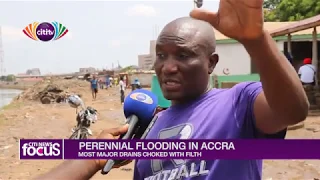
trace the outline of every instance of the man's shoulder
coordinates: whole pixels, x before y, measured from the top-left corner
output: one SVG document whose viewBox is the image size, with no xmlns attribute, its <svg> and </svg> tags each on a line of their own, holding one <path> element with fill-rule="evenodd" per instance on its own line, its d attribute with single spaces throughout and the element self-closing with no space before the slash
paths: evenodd
<svg viewBox="0 0 320 180">
<path fill-rule="evenodd" d="M 313 69 L 315 69 L 315 66 L 312 64 L 307 65 Z"/>
<path fill-rule="evenodd" d="M 233 102 L 240 97 L 250 97 L 260 93 L 263 90 L 261 82 L 251 81 L 247 81 L 249 82 L 241 82 L 237 84 L 230 88 L 222 89 L 216 89 L 212 91 L 209 100 L 208 98 L 209 102 L 211 99 L 214 100 L 229 101 L 233 101 Z"/>
<path fill-rule="evenodd" d="M 310 71 L 314 71 L 315 70 L 315 66 L 310 64 L 306 65 L 304 65 L 299 68 L 299 71 L 308 71 L 306 72 Z"/>
<path fill-rule="evenodd" d="M 245 81 L 247 82 L 242 82 L 238 83 L 232 87 L 230 88 L 222 89 L 225 90 L 221 92 L 229 93 L 238 92 L 248 89 L 254 89 L 261 88 L 262 86 L 261 82 L 255 81 Z"/>
<path fill-rule="evenodd" d="M 241 82 L 235 85 L 235 87 L 240 87 L 255 86 L 261 86 L 261 82 L 259 81 L 244 81 L 246 82 Z"/>
</svg>

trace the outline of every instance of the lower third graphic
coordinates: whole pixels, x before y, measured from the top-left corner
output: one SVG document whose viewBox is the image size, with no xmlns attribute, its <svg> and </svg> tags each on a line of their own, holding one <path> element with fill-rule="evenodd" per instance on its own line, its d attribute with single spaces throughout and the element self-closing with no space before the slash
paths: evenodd
<svg viewBox="0 0 320 180">
<path fill-rule="evenodd" d="M 63 159 L 63 140 L 45 139 L 20 139 L 20 159 Z"/>
</svg>

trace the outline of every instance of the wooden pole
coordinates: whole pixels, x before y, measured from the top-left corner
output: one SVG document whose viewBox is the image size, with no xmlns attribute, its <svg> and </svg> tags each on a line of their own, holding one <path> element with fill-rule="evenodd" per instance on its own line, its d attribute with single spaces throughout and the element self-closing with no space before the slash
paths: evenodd
<svg viewBox="0 0 320 180">
<path fill-rule="evenodd" d="M 318 69 L 318 54 L 317 49 L 318 51 L 317 38 L 317 32 L 316 27 L 314 27 L 313 32 L 312 48 L 312 64 L 315 66 L 316 70 L 316 77 L 315 75 L 316 80 L 316 84 L 318 87 L 318 74 L 319 76 Z"/>
<path fill-rule="evenodd" d="M 292 45 L 291 36 L 292 38 L 291 34 L 288 34 L 288 40 L 287 38 L 288 42 L 287 43 L 288 47 L 287 45 L 288 50 L 288 54 L 292 55 Z"/>
</svg>

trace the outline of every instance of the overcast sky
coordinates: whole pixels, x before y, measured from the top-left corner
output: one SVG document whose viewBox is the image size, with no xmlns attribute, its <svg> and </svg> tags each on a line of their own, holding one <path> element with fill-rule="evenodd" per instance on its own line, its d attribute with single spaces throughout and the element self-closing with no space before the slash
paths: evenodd
<svg viewBox="0 0 320 180">
<path fill-rule="evenodd" d="M 4 66 L 6 70 L 5 74 L 25 73 L 28 68 L 40 68 L 42 74 L 49 73 L 65 73 L 78 71 L 80 67 L 110 68 L 119 61 L 121 66 L 133 65 L 137 65 L 137 56 L 140 54 L 147 54 L 149 51 L 149 41 L 156 38 L 156 26 L 160 32 L 165 24 L 176 18 L 188 15 L 193 6 L 193 0 L 159 1 L 122 1 L 119 0 L 115 1 L 38 1 L 0 1 L 0 25 L 2 28 L 2 33 L 4 56 Z M 28 38 L 22 31 L 27 25 L 36 21 L 38 22 L 49 21 L 57 21 L 67 27 L 69 31 L 66 36 L 56 41 L 47 42 L 35 41 Z M 203 8 L 216 11 L 218 7 L 218 0 L 205 0 Z"/>
</svg>

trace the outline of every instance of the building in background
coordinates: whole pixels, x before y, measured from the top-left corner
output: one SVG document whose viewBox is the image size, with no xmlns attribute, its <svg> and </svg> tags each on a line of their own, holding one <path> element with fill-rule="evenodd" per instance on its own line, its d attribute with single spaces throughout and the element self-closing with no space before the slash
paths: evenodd
<svg viewBox="0 0 320 180">
<path fill-rule="evenodd" d="M 151 69 L 154 63 L 153 57 L 149 54 L 144 54 L 146 55 L 138 55 L 138 67 L 143 70 L 147 70 Z"/>
<path fill-rule="evenodd" d="M 89 68 L 81 68 L 79 69 L 79 73 L 83 74 L 90 73 L 95 73 L 96 71 L 96 69 L 92 67 L 87 67 Z"/>
<path fill-rule="evenodd" d="M 153 59 L 153 63 L 155 61 L 156 57 L 156 41 L 155 40 L 151 40 L 150 42 L 150 46 L 149 53 L 152 57 Z"/>
<path fill-rule="evenodd" d="M 219 62 L 215 68 L 213 73 L 219 76 L 229 76 L 257 74 L 258 72 L 255 66 L 252 62 L 249 55 L 243 45 L 236 41 L 225 36 L 219 32 L 215 30 L 216 40 L 217 38 L 216 47 L 216 51 L 219 56 Z M 308 29 L 306 30 L 297 32 L 292 34 L 292 38 L 291 39 L 292 43 L 293 55 L 294 59 L 300 60 L 300 58 L 302 62 L 303 57 L 312 57 L 312 29 Z M 264 22 L 264 28 L 269 32 L 286 26 L 297 22 Z M 287 36 L 281 36 L 273 38 L 278 46 L 279 51 L 287 52 Z M 308 51 L 308 54 L 302 54 L 302 51 Z M 320 32 L 320 26 L 316 29 Z M 295 64 L 294 66 L 299 66 L 299 64 Z"/>
<path fill-rule="evenodd" d="M 148 70 L 152 69 L 153 65 L 155 61 L 156 56 L 155 49 L 156 41 L 154 40 L 152 40 L 150 41 L 149 54 L 146 54 L 138 55 L 138 67 L 143 70 Z"/>
<path fill-rule="evenodd" d="M 216 40 L 216 51 L 219 56 L 219 61 L 213 72 L 215 75 L 222 76 L 241 76 L 246 75 L 257 74 L 257 70 L 251 60 L 249 55 L 243 45 L 236 41 L 225 36 L 218 31 L 214 29 Z M 292 44 L 294 51 L 293 56 L 297 59 L 304 59 L 301 57 L 312 57 L 312 28 L 307 30 L 298 32 L 292 34 L 292 42 L 296 42 Z M 149 54 L 143 55 L 138 56 L 139 67 L 143 69 L 153 69 L 153 65 L 155 61 L 156 57 L 155 49 L 156 41 L 150 41 L 150 50 Z M 264 28 L 269 32 L 276 29 L 292 24 L 297 22 L 264 22 Z M 280 51 L 286 52 L 287 46 L 287 37 L 285 36 L 274 38 Z M 301 53 L 298 49 L 302 49 L 302 48 L 308 51 L 307 55 Z M 320 27 L 317 27 L 318 31 L 320 31 Z M 300 66 L 298 64 L 293 66 Z"/>
<path fill-rule="evenodd" d="M 34 69 L 29 69 L 26 71 L 26 75 L 34 76 L 38 76 L 41 75 L 40 69 L 38 68 L 32 68 Z"/>
</svg>

